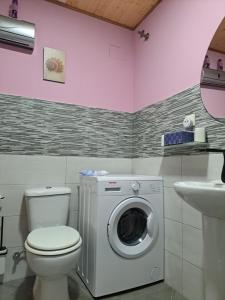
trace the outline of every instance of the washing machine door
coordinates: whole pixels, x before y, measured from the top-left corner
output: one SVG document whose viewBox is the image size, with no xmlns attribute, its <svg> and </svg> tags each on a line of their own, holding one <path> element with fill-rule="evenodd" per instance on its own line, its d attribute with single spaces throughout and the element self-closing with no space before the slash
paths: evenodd
<svg viewBox="0 0 225 300">
<path fill-rule="evenodd" d="M 108 239 L 111 246 L 114 251 L 121 256 L 127 258 L 134 258 L 138 257 L 142 255 L 148 251 L 150 251 L 158 237 L 159 225 L 157 214 L 154 208 L 150 202 L 143 198 L 137 197 L 131 197 L 123 201 L 115 208 L 110 217 L 108 224 Z"/>
</svg>

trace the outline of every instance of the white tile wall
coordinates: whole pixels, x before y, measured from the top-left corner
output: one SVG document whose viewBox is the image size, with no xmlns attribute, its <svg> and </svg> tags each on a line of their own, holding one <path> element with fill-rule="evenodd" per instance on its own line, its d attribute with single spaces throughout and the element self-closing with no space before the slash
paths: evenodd
<svg viewBox="0 0 225 300">
<path fill-rule="evenodd" d="M 202 218 L 200 213 L 185 203 L 174 191 L 173 182 L 181 180 L 219 180 L 222 164 L 222 155 L 218 154 L 209 155 L 161 157 L 157 157 L 138 159 L 120 159 L 76 157 L 21 156 L 11 155 L 0 155 L 0 194 L 5 196 L 0 213 L 4 213 L 5 217 L 4 242 L 9 249 L 7 257 L 6 272 L 4 280 L 10 280 L 20 278 L 31 274 L 24 258 L 15 262 L 14 253 L 18 251 L 23 251 L 23 244 L 27 234 L 26 213 L 23 195 L 26 188 L 49 185 L 65 185 L 70 187 L 72 191 L 68 224 L 76 229 L 78 216 L 78 201 L 79 171 L 86 168 L 105 169 L 113 173 L 131 173 L 164 176 L 165 216 L 165 276 L 167 283 L 191 300 L 203 300 L 202 290 L 203 286 L 202 263 L 203 258 L 202 227 Z"/>
<path fill-rule="evenodd" d="M 187 298 L 191 300 L 203 300 L 203 248 L 202 225 L 202 217 L 201 213 L 191 207 L 183 201 L 180 197 L 176 195 L 173 185 L 174 181 L 185 180 L 199 180 L 203 181 L 212 180 L 220 180 L 221 173 L 223 162 L 223 158 L 222 154 L 203 154 L 205 155 L 185 156 L 141 158 L 133 160 L 133 173 L 139 174 L 160 175 L 164 178 L 165 238 L 165 276 L 166 282 Z"/>
<path fill-rule="evenodd" d="M 191 227 L 193 226 L 184 225 L 183 223 L 183 258 L 194 265 L 200 268 L 204 267 L 203 266 L 203 237 L 202 230 Z"/>
<path fill-rule="evenodd" d="M 28 233 L 27 220 L 26 215 L 22 214 L 24 215 L 13 216 L 9 216 L 5 217 L 4 222 L 4 239 L 3 237 L 4 244 L 8 247 L 14 247 L 23 246 L 25 240 Z"/>
<path fill-rule="evenodd" d="M 216 154 L 204 155 L 186 156 L 182 156 L 182 179 L 185 180 L 197 180 L 201 181 L 212 180 L 220 180 L 221 172 L 223 164 L 223 155 L 220 153 Z"/>
<path fill-rule="evenodd" d="M 192 264 L 183 260 L 183 264 L 182 281 L 182 288 L 183 294 L 187 299 L 194 300 L 202 300 L 204 299 L 203 294 L 203 271 Z"/>
<path fill-rule="evenodd" d="M 140 174 L 158 176 L 163 176 L 164 180 L 164 186 L 169 187 L 173 187 L 173 183 L 177 181 L 181 180 L 181 157 L 177 156 L 174 156 L 170 157 L 158 157 L 144 158 L 133 159 L 132 168 L 134 174 Z"/>
<path fill-rule="evenodd" d="M 183 221 L 182 220 L 182 201 L 175 191 L 174 188 L 169 188 L 165 187 L 164 190 L 164 214 L 166 218 L 179 222 Z"/>
<path fill-rule="evenodd" d="M 64 157 L 42 156 L 5 155 L 0 155 L 0 194 L 5 197 L 3 203 L 0 203 L 0 215 L 5 215 L 4 230 L 4 244 L 8 247 L 9 251 L 7 256 L 6 269 L 6 273 L 3 280 L 6 281 L 21 278 L 31 273 L 26 263 L 23 252 L 21 255 L 22 259 L 17 261 L 14 260 L 14 253 L 23 251 L 24 242 L 28 233 L 26 213 L 24 198 L 24 192 L 26 188 L 39 187 L 48 185 L 55 186 L 65 185 L 71 188 L 72 192 L 70 204 L 70 210 L 68 218 L 68 225 L 77 228 L 78 212 L 78 199 L 79 173 L 81 169 L 91 168 L 100 170 L 105 169 L 112 173 L 119 173 L 130 174 L 132 169 L 132 159 L 93 158 L 83 157 Z"/>
<path fill-rule="evenodd" d="M 202 229 L 202 214 L 198 211 L 190 206 L 190 205 L 183 201 L 182 202 L 182 218 L 183 224 L 189 225 L 195 227 L 199 229 Z"/>
<path fill-rule="evenodd" d="M 172 254 L 182 257 L 182 224 L 173 220 L 165 219 L 165 249 L 172 253 Z"/>
<path fill-rule="evenodd" d="M 66 157 L 40 156 L 34 156 L 12 155 L 0 155 L 0 183 L 3 184 L 45 184 L 60 183 L 65 183 L 66 171 Z"/>
<path fill-rule="evenodd" d="M 131 159 L 127 159 L 105 158 L 97 158 L 75 157 L 68 157 L 67 160 L 67 166 L 66 183 L 75 183 L 79 182 L 79 174 L 80 170 L 87 169 L 102 170 L 106 170 L 110 172 L 110 173 L 119 174 L 124 174 L 125 173 L 130 174 L 132 169 L 132 163 Z"/>
<path fill-rule="evenodd" d="M 182 258 L 175 255 L 167 251 L 165 251 L 165 279 L 167 283 L 168 284 L 177 291 L 181 294 L 182 294 Z"/>
<path fill-rule="evenodd" d="M 24 192 L 24 190 L 29 186 L 25 185 L 19 185 L 13 184 L 15 185 L 9 184 L 5 185 L 1 184 L 1 180 L 0 182 L 0 191 L 1 195 L 4 195 L 5 199 L 6 200 L 2 201 L 4 205 L 4 210 L 3 212 L 4 216 L 9 216 L 25 214 Z"/>
<path fill-rule="evenodd" d="M 27 264 L 25 256 L 24 248 L 22 246 L 20 247 L 12 247 L 8 248 L 8 251 L 6 263 L 6 273 L 4 277 L 4 281 L 7 281 L 14 280 L 26 277 L 32 275 L 32 273 Z M 19 259 L 15 259 L 14 256 L 15 253 L 21 253 L 20 257 Z"/>
</svg>

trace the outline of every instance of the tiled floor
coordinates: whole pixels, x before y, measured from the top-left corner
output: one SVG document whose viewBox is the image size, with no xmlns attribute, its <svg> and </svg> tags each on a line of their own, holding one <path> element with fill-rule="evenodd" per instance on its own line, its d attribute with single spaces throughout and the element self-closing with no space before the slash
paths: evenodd
<svg viewBox="0 0 225 300">
<path fill-rule="evenodd" d="M 145 300 L 186 300 L 182 296 L 178 294 L 164 283 L 160 283 L 142 288 L 139 288 L 131 291 L 105 297 L 100 298 L 106 300 L 134 300 L 138 299 Z M 13 281 L 0 285 L 0 300 L 32 300 L 32 288 L 34 280 L 34 277 L 30 277 L 24 280 L 19 280 Z M 93 299 L 86 288 L 81 281 L 76 275 L 75 278 L 69 280 L 70 294 L 71 300 L 89 300 Z"/>
</svg>

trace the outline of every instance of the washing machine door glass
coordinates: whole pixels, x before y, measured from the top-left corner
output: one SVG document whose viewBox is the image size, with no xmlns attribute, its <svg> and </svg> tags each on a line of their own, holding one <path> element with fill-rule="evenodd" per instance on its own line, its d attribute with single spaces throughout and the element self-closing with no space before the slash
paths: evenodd
<svg viewBox="0 0 225 300">
<path fill-rule="evenodd" d="M 110 217 L 108 224 L 108 239 L 111 246 L 114 251 L 118 254 L 123 257 L 130 258 L 135 258 L 142 255 L 148 251 L 150 251 L 158 237 L 158 233 L 159 225 L 156 211 L 151 203 L 145 199 L 138 197 L 131 197 L 123 201 L 115 208 Z"/>
<path fill-rule="evenodd" d="M 121 242 L 125 244 L 125 245 L 132 246 L 136 245 L 142 242 L 145 237 L 147 233 L 147 214 L 142 210 L 139 208 L 135 207 L 129 209 L 124 212 L 120 218 L 118 223 L 117 230 L 118 236 Z"/>
</svg>

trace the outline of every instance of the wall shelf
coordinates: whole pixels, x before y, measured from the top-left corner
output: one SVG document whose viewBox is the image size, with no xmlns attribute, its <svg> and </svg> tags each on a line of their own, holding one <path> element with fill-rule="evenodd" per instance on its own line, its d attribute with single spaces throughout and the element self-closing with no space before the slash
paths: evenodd
<svg viewBox="0 0 225 300">
<path fill-rule="evenodd" d="M 201 80 L 201 87 L 204 87 L 214 89 L 220 89 L 224 90 L 225 88 L 225 71 L 221 70 L 210 69 L 208 68 L 204 68 L 202 69 Z"/>
<path fill-rule="evenodd" d="M 190 155 L 197 152 L 207 151 L 209 147 L 209 143 L 205 142 L 192 142 L 188 143 L 174 145 L 170 145 L 162 147 L 162 151 L 164 156 L 179 155 Z"/>
</svg>

